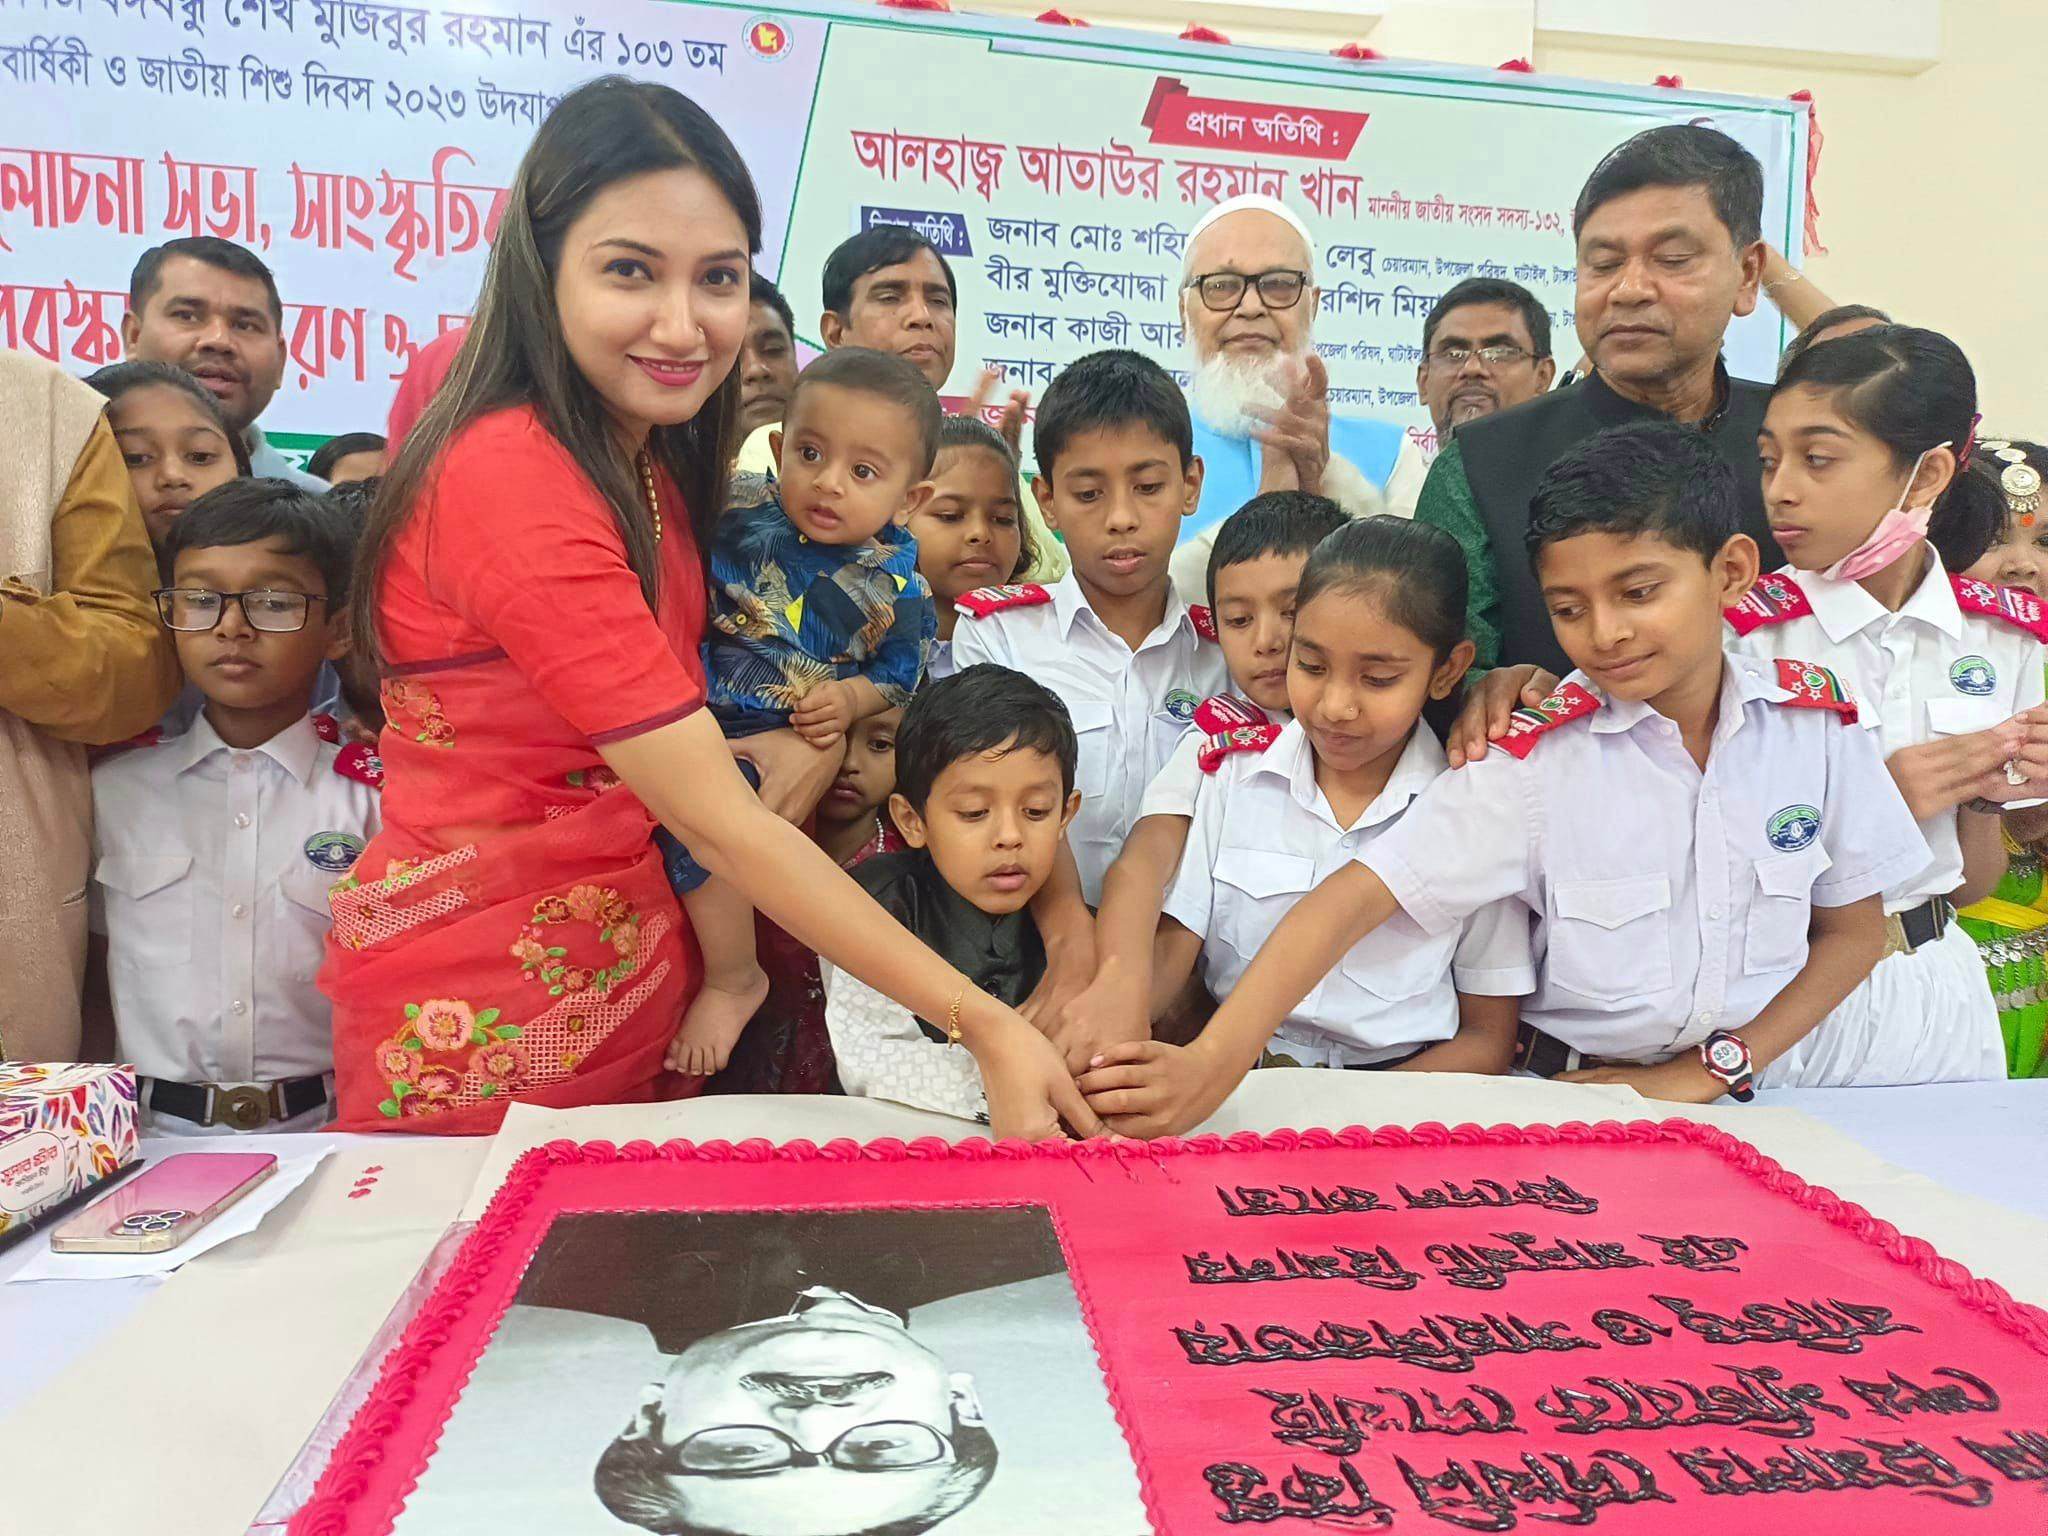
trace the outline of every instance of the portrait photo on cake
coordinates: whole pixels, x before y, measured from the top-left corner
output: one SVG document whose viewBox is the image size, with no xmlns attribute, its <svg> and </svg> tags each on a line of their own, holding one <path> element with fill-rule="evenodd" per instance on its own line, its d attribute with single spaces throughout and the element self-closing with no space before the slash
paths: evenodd
<svg viewBox="0 0 2048 1536">
<path fill-rule="evenodd" d="M 394 1536 L 447 1536 L 485 1530 L 547 1530 L 551 1536 L 627 1536 L 636 1530 L 684 1536 L 1035 1536 L 1055 1507 L 1067 1536 L 1141 1536 L 1149 1530 L 1132 1465 L 1049 1213 L 1038 1205 L 907 1209 L 575 1212 L 557 1217 L 540 1244 L 394 1527 Z"/>
</svg>

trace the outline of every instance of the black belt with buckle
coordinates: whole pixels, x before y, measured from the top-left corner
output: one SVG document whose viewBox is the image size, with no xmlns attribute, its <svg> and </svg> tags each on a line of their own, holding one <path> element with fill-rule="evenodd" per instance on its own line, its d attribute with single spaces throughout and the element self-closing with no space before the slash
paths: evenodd
<svg viewBox="0 0 2048 1536">
<path fill-rule="evenodd" d="M 1599 1058 L 1589 1057 L 1542 1030 L 1525 1022 L 1520 1025 L 1515 1063 L 1518 1068 L 1547 1079 L 1585 1067 L 1599 1064 Z"/>
<path fill-rule="evenodd" d="M 1887 953 L 1912 953 L 1944 936 L 1956 910 L 1945 897 L 1933 897 L 1917 906 L 1887 916 Z"/>
<path fill-rule="evenodd" d="M 151 1109 L 204 1127 L 225 1126 L 240 1131 L 254 1131 L 272 1123 L 290 1120 L 328 1103 L 329 1095 L 324 1074 L 266 1084 L 229 1087 L 149 1079 L 148 1103 Z"/>
</svg>

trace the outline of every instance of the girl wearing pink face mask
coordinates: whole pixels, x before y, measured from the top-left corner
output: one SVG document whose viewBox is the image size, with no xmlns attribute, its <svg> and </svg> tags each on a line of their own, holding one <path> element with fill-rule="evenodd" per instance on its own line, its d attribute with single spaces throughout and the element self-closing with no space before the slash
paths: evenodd
<svg viewBox="0 0 2048 1536">
<path fill-rule="evenodd" d="M 2006 869 L 2002 817 L 2022 840 L 2048 826 L 2048 729 L 2040 646 L 2048 636 L 2048 609 L 2037 596 L 1962 574 L 2000 537 L 2004 502 L 1983 475 L 1964 474 L 1977 416 L 1975 376 L 1955 343 L 1926 329 L 1887 326 L 1820 344 L 1796 358 L 1776 384 L 1759 438 L 1766 512 L 1789 565 L 1765 577 L 1729 615 L 1732 648 L 1766 659 L 1795 658 L 1832 669 L 1855 700 L 1934 856 L 1929 866 L 1885 893 L 1888 950 L 1862 986 L 1762 1077 L 1762 1086 L 1876 1085 L 2002 1077 L 2007 1069 L 1997 1013 L 1975 945 L 1954 919 L 1955 908 L 1990 892 Z M 1826 858 L 1805 817 L 1784 817 L 1782 858 L 1788 866 Z"/>
</svg>

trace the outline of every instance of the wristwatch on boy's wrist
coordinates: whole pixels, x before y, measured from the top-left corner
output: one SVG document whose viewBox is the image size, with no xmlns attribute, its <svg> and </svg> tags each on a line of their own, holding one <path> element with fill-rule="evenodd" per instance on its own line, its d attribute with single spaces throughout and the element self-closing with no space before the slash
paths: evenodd
<svg viewBox="0 0 2048 1536">
<path fill-rule="evenodd" d="M 1725 1031 L 1715 1031 L 1698 1047 L 1704 1068 L 1714 1077 L 1726 1085 L 1728 1094 L 1740 1102 L 1748 1102 L 1754 1097 L 1752 1056 L 1748 1045 L 1738 1035 Z"/>
</svg>

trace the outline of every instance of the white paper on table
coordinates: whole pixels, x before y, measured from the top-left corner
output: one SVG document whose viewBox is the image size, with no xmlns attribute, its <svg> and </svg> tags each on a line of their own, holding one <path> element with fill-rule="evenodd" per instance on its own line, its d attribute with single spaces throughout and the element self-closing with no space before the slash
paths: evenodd
<svg viewBox="0 0 2048 1536">
<path fill-rule="evenodd" d="M 48 1233 L 38 1234 L 32 1240 L 38 1247 L 28 1262 L 6 1278 L 5 1284 L 50 1280 L 94 1280 L 166 1275 L 228 1241 L 256 1230 L 266 1216 L 298 1188 L 335 1149 L 331 1146 L 290 1157 L 280 1158 L 272 1174 L 184 1244 L 162 1253 L 60 1254 L 50 1250 Z M 204 1150 L 179 1148 L 202 1156 Z M 133 1181 L 129 1179 L 116 1188 L 127 1188 Z"/>
</svg>

